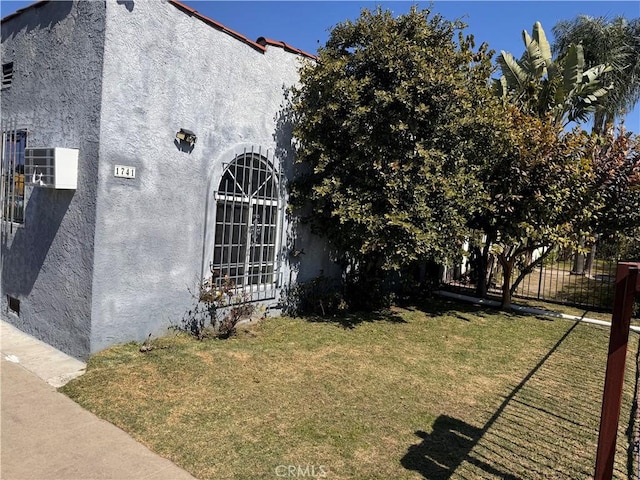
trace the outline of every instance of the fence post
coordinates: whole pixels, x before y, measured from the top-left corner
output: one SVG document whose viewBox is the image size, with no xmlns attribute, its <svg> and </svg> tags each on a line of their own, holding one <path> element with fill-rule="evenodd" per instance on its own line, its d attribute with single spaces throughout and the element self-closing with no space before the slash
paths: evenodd
<svg viewBox="0 0 640 480">
<path fill-rule="evenodd" d="M 601 414 L 594 480 L 608 480 L 612 478 L 623 385 L 630 322 L 635 294 L 640 291 L 640 263 L 620 262 L 617 267 L 615 293 L 606 372 Z"/>
</svg>

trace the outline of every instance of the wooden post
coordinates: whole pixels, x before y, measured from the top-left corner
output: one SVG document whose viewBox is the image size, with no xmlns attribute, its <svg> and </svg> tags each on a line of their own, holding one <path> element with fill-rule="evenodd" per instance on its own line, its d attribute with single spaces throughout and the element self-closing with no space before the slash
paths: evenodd
<svg viewBox="0 0 640 480">
<path fill-rule="evenodd" d="M 630 321 L 635 294 L 640 291 L 640 263 L 619 262 L 617 268 L 615 294 L 611 329 L 601 415 L 594 480 L 611 480 L 613 472 L 618 426 L 621 404 Z"/>
</svg>

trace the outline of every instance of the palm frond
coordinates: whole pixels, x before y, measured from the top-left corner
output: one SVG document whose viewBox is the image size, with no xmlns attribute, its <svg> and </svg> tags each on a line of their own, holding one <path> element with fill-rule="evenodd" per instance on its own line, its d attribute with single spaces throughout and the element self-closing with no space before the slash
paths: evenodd
<svg viewBox="0 0 640 480">
<path fill-rule="evenodd" d="M 552 59 L 551 48 L 545 33 L 540 22 L 535 22 L 532 34 L 534 39 L 539 46 L 542 57 L 547 67 L 552 63 Z"/>
<path fill-rule="evenodd" d="M 527 74 L 520 64 L 515 59 L 511 53 L 503 51 L 501 53 L 497 60 L 500 66 L 502 74 L 504 75 L 510 88 L 522 87 L 527 81 Z"/>
</svg>

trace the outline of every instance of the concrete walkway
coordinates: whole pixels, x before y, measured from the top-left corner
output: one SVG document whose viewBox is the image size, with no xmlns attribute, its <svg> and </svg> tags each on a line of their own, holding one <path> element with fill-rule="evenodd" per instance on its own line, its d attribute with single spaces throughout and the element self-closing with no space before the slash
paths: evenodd
<svg viewBox="0 0 640 480">
<path fill-rule="evenodd" d="M 521 306 L 516 304 L 512 304 L 511 309 L 517 312 L 521 312 L 534 315 L 546 316 L 554 318 L 564 319 L 603 326 L 611 328 L 611 322 L 589 318 L 584 316 L 578 316 L 560 313 L 533 307 Z M 498 301 L 481 298 L 442 290 L 433 292 L 440 296 L 468 302 L 480 305 L 485 305 L 497 308 L 500 308 L 501 303 Z M 629 330 L 640 334 L 640 327 L 631 325 Z"/>
<path fill-rule="evenodd" d="M 121 480 L 164 479 L 168 480 L 195 479 L 191 475 L 134 440 L 122 430 L 90 413 L 55 389 L 84 372 L 85 364 L 23 333 L 0 320 L 0 375 L 0 479 L 5 480 L 31 479 L 36 480 L 74 480 L 107 479 Z"/>
</svg>

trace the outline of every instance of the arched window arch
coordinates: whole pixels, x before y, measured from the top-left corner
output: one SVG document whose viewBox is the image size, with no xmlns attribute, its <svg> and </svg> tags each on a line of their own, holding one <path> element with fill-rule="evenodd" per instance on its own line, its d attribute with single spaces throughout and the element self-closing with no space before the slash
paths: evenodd
<svg viewBox="0 0 640 480">
<path fill-rule="evenodd" d="M 277 281 L 277 250 L 280 240 L 281 202 L 279 174 L 270 160 L 260 152 L 246 151 L 226 166 L 215 195 L 216 205 L 216 216 L 212 270 L 219 281 L 227 277 L 236 286 L 248 287 L 253 291 L 262 292 L 261 298 L 267 298 Z"/>
</svg>

